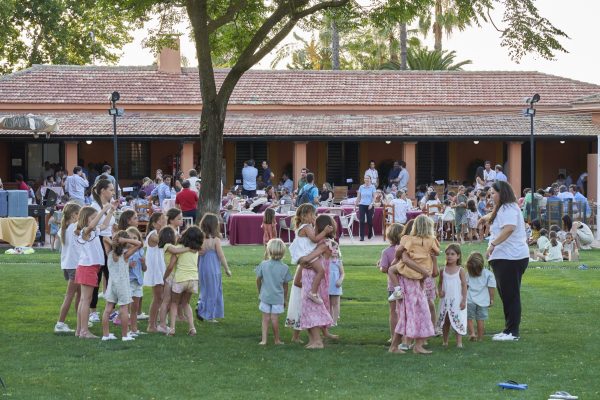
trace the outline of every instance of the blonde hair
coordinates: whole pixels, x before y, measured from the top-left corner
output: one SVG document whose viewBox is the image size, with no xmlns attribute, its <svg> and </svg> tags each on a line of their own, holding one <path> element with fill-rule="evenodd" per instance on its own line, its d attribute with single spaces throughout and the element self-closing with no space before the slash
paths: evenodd
<svg viewBox="0 0 600 400">
<path fill-rule="evenodd" d="M 131 226 L 126 229 L 126 231 L 131 237 L 131 235 L 135 235 L 137 240 L 142 241 L 142 237 L 141 232 L 135 227 Z"/>
<path fill-rule="evenodd" d="M 280 260 L 284 257 L 286 250 L 286 245 L 282 240 L 278 238 L 273 239 L 269 240 L 266 246 L 265 259 Z"/>
<path fill-rule="evenodd" d="M 79 234 L 83 229 L 87 227 L 89 218 L 93 216 L 93 215 L 97 213 L 96 209 L 90 206 L 85 206 L 80 210 L 76 229 L 76 233 Z"/>
<path fill-rule="evenodd" d="M 402 234 L 404 227 L 402 224 L 396 223 L 391 223 L 393 224 L 389 225 L 386 231 L 386 235 L 391 244 L 395 245 L 399 245 Z"/>
<path fill-rule="evenodd" d="M 70 222 L 71 218 L 79 213 L 81 209 L 80 205 L 74 202 L 68 202 L 63 209 L 63 214 L 61 222 L 61 244 L 64 245 L 65 241 L 66 230 Z"/>
<path fill-rule="evenodd" d="M 315 209 L 311 204 L 307 203 L 300 205 L 296 210 L 295 218 L 294 219 L 296 228 L 297 227 L 299 227 L 302 223 L 304 219 L 305 218 L 309 215 L 314 215 L 316 214 Z"/>
<path fill-rule="evenodd" d="M 415 236 L 425 238 L 430 237 L 434 237 L 434 224 L 432 219 L 427 216 L 422 214 L 417 217 L 414 222 L 411 232 L 411 236 Z"/>
</svg>

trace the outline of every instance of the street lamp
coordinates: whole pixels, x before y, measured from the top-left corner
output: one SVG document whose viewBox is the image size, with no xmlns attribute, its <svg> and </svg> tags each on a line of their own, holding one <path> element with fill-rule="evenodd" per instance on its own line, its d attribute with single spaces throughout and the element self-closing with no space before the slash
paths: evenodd
<svg viewBox="0 0 600 400">
<path fill-rule="evenodd" d="M 530 221 L 534 219 L 535 201 L 535 151 L 534 128 L 534 118 L 536 111 L 534 107 L 536 103 L 540 101 L 540 95 L 536 93 L 531 97 L 525 98 L 525 103 L 529 105 L 529 107 L 523 111 L 523 114 L 530 117 L 530 165 L 531 197 Z"/>
<path fill-rule="evenodd" d="M 120 98 L 120 92 L 114 91 L 109 97 L 111 107 L 108 111 L 109 115 L 113 116 L 113 139 L 114 161 L 114 168 L 115 188 L 116 198 L 119 199 L 120 197 L 119 193 L 118 172 L 118 157 L 117 134 L 117 130 L 116 121 L 118 116 L 123 116 L 124 112 L 124 109 L 116 107 L 116 103 Z"/>
</svg>

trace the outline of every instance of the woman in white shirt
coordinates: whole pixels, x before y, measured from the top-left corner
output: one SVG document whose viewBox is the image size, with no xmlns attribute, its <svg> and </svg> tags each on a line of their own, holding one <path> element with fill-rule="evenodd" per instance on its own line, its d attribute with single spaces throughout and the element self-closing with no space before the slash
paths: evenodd
<svg viewBox="0 0 600 400">
<path fill-rule="evenodd" d="M 504 181 L 498 181 L 493 183 L 490 190 L 495 206 L 489 217 L 491 235 L 486 255 L 493 270 L 497 283 L 499 296 L 502 300 L 505 318 L 505 329 L 492 338 L 496 341 L 514 341 L 519 339 L 519 330 L 521 318 L 521 308 L 520 291 L 522 275 L 524 274 L 529 262 L 529 252 L 524 220 L 519 208 L 513 191 L 510 185 Z"/>
</svg>

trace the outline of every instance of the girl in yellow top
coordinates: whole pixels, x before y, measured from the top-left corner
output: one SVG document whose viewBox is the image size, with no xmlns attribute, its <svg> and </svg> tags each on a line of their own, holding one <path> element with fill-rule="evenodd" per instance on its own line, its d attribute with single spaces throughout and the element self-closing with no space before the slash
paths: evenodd
<svg viewBox="0 0 600 400">
<path fill-rule="evenodd" d="M 183 304 L 185 315 L 189 326 L 188 335 L 192 337 L 196 335 L 191 307 L 189 303 L 192 294 L 198 293 L 198 252 L 202 245 L 204 239 L 204 235 L 198 226 L 191 226 L 184 231 L 176 248 L 179 249 L 186 249 L 186 251 L 179 254 L 171 256 L 171 260 L 164 276 L 165 283 L 175 268 L 171 289 L 170 318 L 170 328 L 167 335 L 172 336 L 175 334 L 175 328 L 177 317 L 178 304 Z M 176 258 L 176 265 L 174 268 L 173 258 Z"/>
</svg>

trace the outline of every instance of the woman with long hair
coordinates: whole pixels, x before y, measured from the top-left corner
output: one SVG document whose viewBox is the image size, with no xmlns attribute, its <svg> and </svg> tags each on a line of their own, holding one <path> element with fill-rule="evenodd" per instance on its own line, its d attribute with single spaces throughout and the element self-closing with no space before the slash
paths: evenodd
<svg viewBox="0 0 600 400">
<path fill-rule="evenodd" d="M 502 180 L 493 183 L 490 190 L 494 203 L 494 207 L 489 217 L 491 235 L 486 255 L 493 270 L 497 283 L 497 289 L 503 304 L 505 319 L 505 329 L 492 338 L 496 341 L 514 341 L 519 339 L 519 332 L 521 317 L 521 308 L 520 291 L 522 275 L 524 274 L 529 262 L 529 252 L 524 219 L 518 206 L 516 198 L 510 185 Z"/>
</svg>

